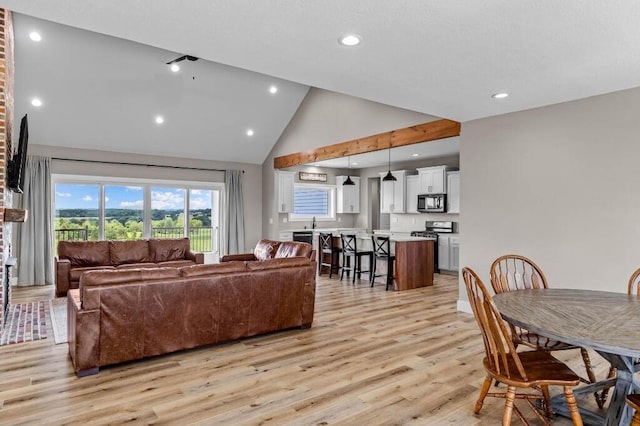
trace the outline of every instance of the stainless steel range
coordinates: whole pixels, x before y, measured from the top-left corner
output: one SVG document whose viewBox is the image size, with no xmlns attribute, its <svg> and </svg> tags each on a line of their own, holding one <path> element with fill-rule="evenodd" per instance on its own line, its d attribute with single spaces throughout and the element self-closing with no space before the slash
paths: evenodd
<svg viewBox="0 0 640 426">
<path fill-rule="evenodd" d="M 434 273 L 440 273 L 438 260 L 439 256 L 438 249 L 438 235 L 442 233 L 444 234 L 455 233 L 457 232 L 457 222 L 441 221 L 425 221 L 425 230 L 415 231 L 411 231 L 411 236 L 418 236 L 433 239 L 434 241 Z"/>
</svg>

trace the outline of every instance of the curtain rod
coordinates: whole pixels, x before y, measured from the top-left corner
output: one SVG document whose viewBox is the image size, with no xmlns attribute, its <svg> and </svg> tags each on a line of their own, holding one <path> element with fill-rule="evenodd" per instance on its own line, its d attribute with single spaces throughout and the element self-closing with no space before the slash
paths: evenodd
<svg viewBox="0 0 640 426">
<path fill-rule="evenodd" d="M 77 162 L 108 164 L 120 165 L 135 166 L 154 167 L 165 168 L 180 169 L 189 170 L 210 171 L 214 171 L 225 172 L 228 170 L 224 169 L 203 168 L 193 167 L 176 166 L 166 165 L 157 165 L 140 163 L 124 162 L 109 161 L 99 160 L 75 159 L 61 158 L 55 157 L 51 157 L 52 160 L 70 161 Z M 241 173 L 246 173 L 243 169 Z"/>
</svg>

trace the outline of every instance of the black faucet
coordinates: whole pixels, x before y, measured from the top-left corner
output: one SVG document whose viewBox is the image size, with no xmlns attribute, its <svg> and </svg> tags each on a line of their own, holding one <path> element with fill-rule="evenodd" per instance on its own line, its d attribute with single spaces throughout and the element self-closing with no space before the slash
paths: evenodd
<svg viewBox="0 0 640 426">
<path fill-rule="evenodd" d="M 315 229 L 316 227 L 316 218 L 317 217 L 313 216 L 312 221 L 312 229 Z"/>
</svg>

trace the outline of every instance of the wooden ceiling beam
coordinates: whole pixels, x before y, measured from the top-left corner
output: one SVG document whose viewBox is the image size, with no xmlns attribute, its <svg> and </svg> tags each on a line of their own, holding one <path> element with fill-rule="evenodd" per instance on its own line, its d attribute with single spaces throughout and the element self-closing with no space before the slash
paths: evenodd
<svg viewBox="0 0 640 426">
<path fill-rule="evenodd" d="M 291 154 L 274 158 L 274 168 L 278 169 L 325 160 L 376 151 L 396 147 L 437 140 L 451 137 L 459 136 L 461 127 L 459 122 L 446 119 L 439 120 L 374 135 L 318 148 L 312 151 Z"/>
</svg>

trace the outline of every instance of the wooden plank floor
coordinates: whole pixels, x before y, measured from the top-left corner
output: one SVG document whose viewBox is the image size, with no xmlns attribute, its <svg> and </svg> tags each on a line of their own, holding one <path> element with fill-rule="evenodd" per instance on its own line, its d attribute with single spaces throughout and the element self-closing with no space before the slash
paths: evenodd
<svg viewBox="0 0 640 426">
<path fill-rule="evenodd" d="M 0 424 L 204 424 L 386 425 L 405 424 L 428 425 L 500 425 L 504 400 L 488 398 L 480 414 L 476 416 L 472 411 L 483 377 L 481 339 L 473 316 L 456 311 L 457 277 L 436 274 L 435 286 L 402 292 L 385 292 L 383 283 L 370 289 L 365 279 L 354 285 L 324 276 L 318 279 L 315 321 L 311 329 L 286 331 L 226 344 L 201 348 L 105 368 L 97 375 L 77 379 L 72 369 L 66 344 L 55 345 L 50 331 L 46 340 L 0 347 Z M 14 289 L 12 302 L 50 299 L 53 295 L 53 288 Z M 581 375 L 583 371 L 578 350 L 559 355 Z M 591 353 L 599 377 L 606 375 L 608 366 L 596 353 Z M 595 405 L 590 397 L 577 402 L 593 409 Z M 538 425 L 536 418 L 522 405 L 525 415 Z M 570 421 L 558 417 L 553 424 L 568 425 Z"/>
</svg>

